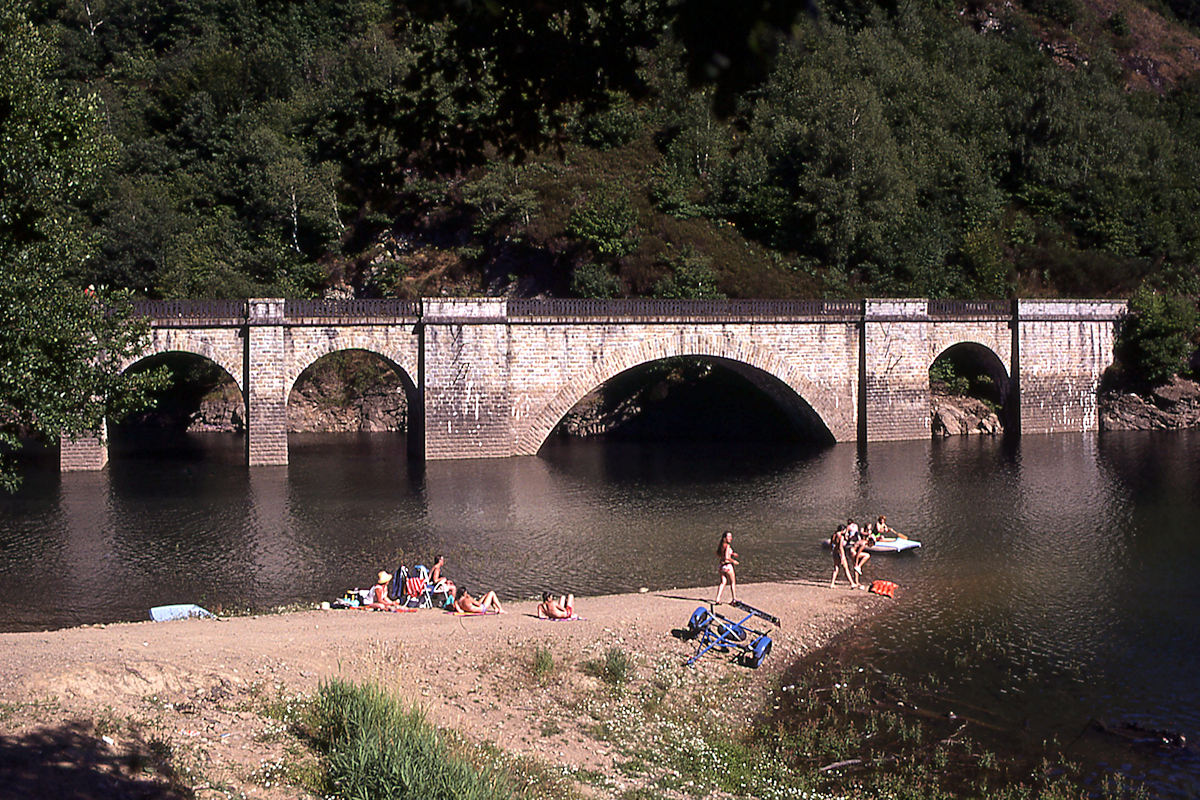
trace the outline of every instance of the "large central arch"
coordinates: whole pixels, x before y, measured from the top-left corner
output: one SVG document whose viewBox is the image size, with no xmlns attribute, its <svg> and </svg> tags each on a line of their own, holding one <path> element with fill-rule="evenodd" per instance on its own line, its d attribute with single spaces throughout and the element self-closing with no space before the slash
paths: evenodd
<svg viewBox="0 0 1200 800">
<path fill-rule="evenodd" d="M 648 363 L 674 357 L 695 357 L 713 359 L 740 374 L 769 395 L 791 414 L 818 421 L 833 441 L 853 440 L 856 434 L 854 416 L 857 401 L 852 383 L 846 396 L 842 396 L 832 387 L 819 385 L 771 350 L 758 344 L 725 336 L 700 335 L 696 336 L 664 336 L 644 341 L 635 347 L 616 348 L 570 377 L 549 402 L 527 418 L 527 426 L 519 418 L 515 424 L 515 453 L 519 455 L 535 455 L 560 421 L 585 395 L 620 374 Z"/>
</svg>

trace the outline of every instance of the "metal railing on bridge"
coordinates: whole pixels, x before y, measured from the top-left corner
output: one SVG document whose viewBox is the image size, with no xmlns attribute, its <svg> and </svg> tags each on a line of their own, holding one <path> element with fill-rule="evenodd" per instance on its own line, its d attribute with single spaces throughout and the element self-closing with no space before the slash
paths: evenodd
<svg viewBox="0 0 1200 800">
<path fill-rule="evenodd" d="M 285 301 L 285 318 L 336 319 L 391 318 L 405 318 L 420 316 L 420 300 L 389 299 L 356 299 L 342 300 L 320 299 L 289 299 Z"/>
<path fill-rule="evenodd" d="M 133 302 L 133 314 L 150 318 L 159 322 L 172 322 L 183 323 L 206 322 L 217 320 L 235 320 L 244 321 L 247 314 L 247 304 L 245 300 L 140 300 Z"/>
<path fill-rule="evenodd" d="M 549 299 L 510 299 L 507 304 L 509 317 L 598 318 L 676 319 L 681 318 L 797 318 L 860 315 L 862 308 L 861 301 L 793 300 L 668 300 L 644 299 Z"/>
<path fill-rule="evenodd" d="M 944 300 L 929 300 L 927 304 L 927 312 L 929 316 L 936 317 L 1012 317 L 1014 305 L 1013 300 L 977 301 Z"/>
</svg>

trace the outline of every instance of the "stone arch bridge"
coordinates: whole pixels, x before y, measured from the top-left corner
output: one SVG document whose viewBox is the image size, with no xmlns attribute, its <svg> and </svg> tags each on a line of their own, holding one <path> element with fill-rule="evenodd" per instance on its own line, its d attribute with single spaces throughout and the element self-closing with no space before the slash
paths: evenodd
<svg viewBox="0 0 1200 800">
<path fill-rule="evenodd" d="M 859 301 L 782 301 L 526 300 L 495 298 L 429 298 L 417 301 L 384 300 L 320 301 L 256 299 L 245 301 L 148 301 L 137 308 L 152 321 L 150 343 L 139 359 L 170 352 L 191 353 L 214 361 L 232 376 L 245 401 L 247 463 L 251 465 L 287 464 L 286 403 L 299 374 L 324 355 L 351 348 L 378 354 L 401 373 L 409 401 L 409 445 L 413 455 L 426 460 L 534 455 L 567 411 L 586 394 L 622 372 L 669 356 L 701 356 L 732 368 L 773 399 L 791 419 L 831 441 L 879 441 L 924 438 L 931 434 L 928 367 L 945 350 L 962 344 L 981 354 L 1000 387 L 1010 430 L 1024 434 L 1097 429 L 1097 391 L 1102 373 L 1111 362 L 1116 326 L 1126 309 L 1124 302 L 1095 300 L 937 301 L 922 299 L 870 299 Z M 95 437 L 62 442 L 62 469 L 100 469 L 108 458 L 102 430 Z"/>
</svg>

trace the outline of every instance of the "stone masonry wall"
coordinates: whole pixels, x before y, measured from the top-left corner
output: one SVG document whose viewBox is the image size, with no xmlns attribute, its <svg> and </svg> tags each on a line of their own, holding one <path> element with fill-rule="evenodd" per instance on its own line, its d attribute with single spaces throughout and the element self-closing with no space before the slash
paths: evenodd
<svg viewBox="0 0 1200 800">
<path fill-rule="evenodd" d="M 246 327 L 165 326 L 155 330 L 148 354 L 177 349 L 209 357 L 231 373 L 247 401 L 247 458 L 250 465 L 287 464 L 286 395 L 300 373 L 319 357 L 338 350 L 361 349 L 377 353 L 398 366 L 412 383 L 410 446 L 427 459 L 494 457 L 535 453 L 565 413 L 583 396 L 621 372 L 658 359 L 677 356 L 706 356 L 730 361 L 811 408 L 837 441 L 854 441 L 860 432 L 860 403 L 865 412 L 865 436 L 870 442 L 930 436 L 929 366 L 939 353 L 959 342 L 975 342 L 993 351 L 1011 377 L 1013 373 L 1012 333 L 1007 316 L 988 319 L 931 319 L 925 299 L 866 300 L 864 316 L 742 321 L 705 319 L 574 319 L 510 318 L 504 298 L 424 299 L 421 320 L 286 321 L 282 299 L 250 300 Z M 1020 301 L 1019 308 L 1021 419 L 1024 432 L 1096 429 L 1096 395 L 1101 373 L 1111 363 L 1116 321 L 1125 310 L 1124 303 L 1085 301 Z M 62 444 L 62 469 L 100 469 L 107 454 L 101 439 Z"/>
<path fill-rule="evenodd" d="M 867 300 L 864 323 L 865 333 L 864 371 L 867 439 L 872 442 L 924 438 L 931 435 L 931 398 L 929 382 L 929 368 L 941 353 L 958 344 L 973 343 L 989 349 L 1003 365 L 1007 378 L 1012 376 L 1012 334 L 1008 317 L 950 319 L 929 317 L 926 299 Z"/>
<path fill-rule="evenodd" d="M 925 358 L 928 348 L 926 337 L 928 327 L 927 302 L 923 299 L 867 300 L 864 319 L 864 398 L 867 439 L 877 441 L 903 440 L 928 437 L 930 400 L 928 370 Z"/>
<path fill-rule="evenodd" d="M 283 299 L 250 301 L 250 317 L 247 329 L 247 343 L 248 363 L 245 370 L 246 374 L 247 420 L 246 429 L 247 463 L 251 466 L 288 464 L 286 412 L 285 359 L 283 316 Z"/>
<path fill-rule="evenodd" d="M 106 439 L 107 434 L 106 425 L 102 423 L 101 428 L 95 435 L 80 437 L 73 441 L 69 439 L 62 439 L 60 443 L 60 471 L 64 472 L 101 470 L 108 463 L 108 451 Z"/>
<path fill-rule="evenodd" d="M 475 299 L 444 299 L 428 302 L 423 319 L 426 357 L 424 367 L 425 431 L 425 458 L 430 459 L 498 457 L 512 455 L 512 406 L 509 393 L 510 357 L 509 328 L 503 324 L 507 311 L 504 299 L 479 298 Z"/>
<path fill-rule="evenodd" d="M 1112 363 L 1115 338 L 1115 323 L 1125 311 L 1125 304 L 1120 302 L 1099 303 L 1094 301 L 1046 300 L 1023 300 L 1018 303 L 1020 352 L 1020 381 L 1021 429 L 1023 433 L 1050 433 L 1070 431 L 1093 431 L 1099 429 L 1098 390 L 1103 371 Z"/>
<path fill-rule="evenodd" d="M 557 423 L 582 397 L 617 374 L 652 361 L 675 356 L 709 356 L 747 364 L 777 378 L 813 409 L 836 441 L 853 441 L 856 437 L 858 328 L 841 321 L 719 324 L 683 321 L 667 323 L 617 324 L 511 324 L 512 410 L 515 454 L 535 454 Z"/>
</svg>

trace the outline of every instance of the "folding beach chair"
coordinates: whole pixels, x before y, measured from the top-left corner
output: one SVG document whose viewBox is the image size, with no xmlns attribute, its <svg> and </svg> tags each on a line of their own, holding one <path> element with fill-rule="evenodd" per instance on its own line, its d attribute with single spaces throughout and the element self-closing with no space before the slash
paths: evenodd
<svg viewBox="0 0 1200 800">
<path fill-rule="evenodd" d="M 419 566 L 414 569 L 413 573 L 404 580 L 404 605 L 411 608 L 432 608 L 433 604 L 426 570 Z"/>
</svg>

